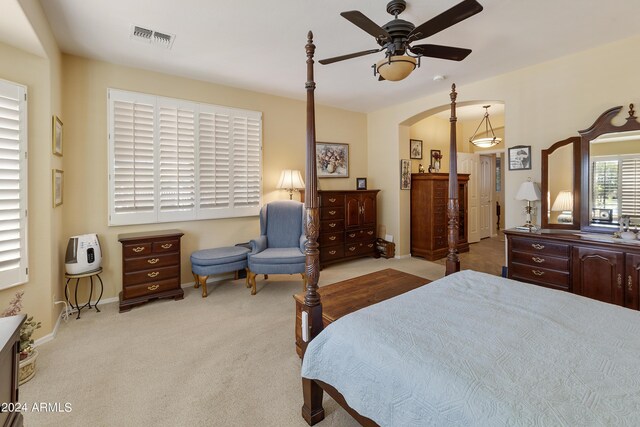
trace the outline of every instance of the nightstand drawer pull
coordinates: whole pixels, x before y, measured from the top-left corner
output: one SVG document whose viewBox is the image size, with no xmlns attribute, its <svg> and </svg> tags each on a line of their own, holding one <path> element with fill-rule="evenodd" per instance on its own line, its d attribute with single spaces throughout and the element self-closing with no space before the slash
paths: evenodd
<svg viewBox="0 0 640 427">
<path fill-rule="evenodd" d="M 367 232 L 368 235 L 372 235 L 373 233 L 373 231 L 371 230 Z"/>
<path fill-rule="evenodd" d="M 333 198 L 329 198 L 329 200 L 332 204 L 333 203 L 338 199 Z"/>
<path fill-rule="evenodd" d="M 330 213 L 328 214 L 333 215 L 334 215 L 338 212 L 333 210 L 328 212 Z"/>
<path fill-rule="evenodd" d="M 160 246 L 164 249 L 168 249 L 172 247 L 174 245 L 171 243 L 166 243 L 168 244 L 164 244 Z"/>
<path fill-rule="evenodd" d="M 155 263 L 159 262 L 159 258 L 155 258 L 147 260 L 148 263 L 151 264 L 157 264 Z"/>
<path fill-rule="evenodd" d="M 161 272 L 150 272 L 152 273 L 148 273 L 147 276 L 151 278 L 157 277 L 160 273 Z"/>
<path fill-rule="evenodd" d="M 368 244 L 368 247 L 371 248 L 373 247 L 373 244 Z"/>
<path fill-rule="evenodd" d="M 146 248 L 143 246 L 138 247 L 132 248 L 132 251 L 138 253 L 144 250 Z"/>
<path fill-rule="evenodd" d="M 532 260 L 537 263 L 544 263 L 545 261 L 545 259 L 544 258 L 536 257 L 532 257 Z"/>
<path fill-rule="evenodd" d="M 330 251 L 329 252 L 330 255 L 335 255 L 336 253 L 336 251 L 334 250 L 332 250 Z"/>
<path fill-rule="evenodd" d="M 330 223 L 329 226 L 331 228 L 335 228 L 337 224 L 335 223 Z"/>
<path fill-rule="evenodd" d="M 545 248 L 545 246 L 540 244 L 532 243 L 531 246 L 535 249 L 536 249 L 540 250 Z"/>
<path fill-rule="evenodd" d="M 349 237 L 353 238 L 354 237 L 357 235 L 355 233 L 351 233 L 350 235 L 349 233 Z"/>
<path fill-rule="evenodd" d="M 532 273 L 537 276 L 541 276 L 544 275 L 544 271 L 536 270 L 532 270 Z"/>
<path fill-rule="evenodd" d="M 151 291 L 153 291 L 157 290 L 160 286 L 156 284 L 149 286 L 146 288 Z"/>
<path fill-rule="evenodd" d="M 335 236 L 331 236 L 330 235 L 329 240 L 334 241 L 332 240 L 336 240 L 337 237 Z"/>
<path fill-rule="evenodd" d="M 351 251 L 352 252 L 356 250 L 356 249 L 355 245 L 354 247 L 350 247 L 348 248 L 350 252 Z"/>
</svg>

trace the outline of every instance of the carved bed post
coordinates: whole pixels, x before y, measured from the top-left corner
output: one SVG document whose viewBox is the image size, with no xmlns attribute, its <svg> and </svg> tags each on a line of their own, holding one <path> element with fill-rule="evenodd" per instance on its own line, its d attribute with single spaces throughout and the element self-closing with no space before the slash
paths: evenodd
<svg viewBox="0 0 640 427">
<path fill-rule="evenodd" d="M 457 148 L 456 125 L 457 120 L 456 113 L 456 102 L 457 94 L 455 84 L 452 84 L 450 98 L 451 98 L 450 137 L 449 183 L 448 192 L 449 197 L 447 210 L 448 226 L 448 251 L 445 275 L 448 275 L 460 271 L 460 262 L 458 256 L 457 246 L 459 229 L 459 211 L 458 188 L 457 163 Z"/>
<path fill-rule="evenodd" d="M 318 293 L 319 267 L 319 253 L 317 240 L 319 233 L 319 217 L 316 162 L 315 107 L 314 94 L 315 86 L 313 70 L 315 46 L 313 42 L 313 34 L 309 30 L 305 47 L 307 58 L 307 81 L 305 85 L 307 93 L 307 116 L 305 196 L 305 230 L 307 241 L 305 245 L 305 271 L 308 278 L 306 288 L 303 311 L 308 314 L 308 336 L 309 342 L 323 330 L 321 301 Z M 302 416 L 308 424 L 312 425 L 324 419 L 324 411 L 322 407 L 323 390 L 317 383 L 310 379 L 302 378 L 304 402 L 302 409 Z M 303 341 L 302 346 L 303 357 L 308 343 Z"/>
</svg>

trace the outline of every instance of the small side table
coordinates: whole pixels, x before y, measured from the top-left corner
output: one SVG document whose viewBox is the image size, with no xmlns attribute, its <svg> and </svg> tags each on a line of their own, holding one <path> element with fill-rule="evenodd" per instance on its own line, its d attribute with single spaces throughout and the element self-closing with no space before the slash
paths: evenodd
<svg viewBox="0 0 640 427">
<path fill-rule="evenodd" d="M 82 309 L 88 306 L 91 310 L 91 300 L 93 292 L 93 277 L 96 276 L 100 283 L 101 288 L 100 295 L 94 306 L 99 313 L 98 304 L 103 294 L 103 282 L 99 275 L 102 271 L 102 267 L 97 270 L 80 274 L 65 274 L 66 281 L 65 288 L 65 297 L 67 301 L 71 306 L 73 308 L 77 309 L 78 313 L 76 319 L 80 319 L 80 314 Z M 79 281 L 83 278 L 89 278 L 90 282 L 90 294 L 87 302 L 83 306 L 79 306 L 78 299 L 78 291 Z M 75 306 L 70 302 L 68 294 L 68 284 L 73 279 L 77 280 L 76 281 L 74 297 L 75 302 Z"/>
</svg>

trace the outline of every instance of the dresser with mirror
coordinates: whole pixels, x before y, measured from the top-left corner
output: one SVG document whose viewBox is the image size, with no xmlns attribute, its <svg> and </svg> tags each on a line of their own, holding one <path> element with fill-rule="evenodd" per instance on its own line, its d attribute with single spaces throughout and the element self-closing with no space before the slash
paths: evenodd
<svg viewBox="0 0 640 427">
<path fill-rule="evenodd" d="M 640 225 L 640 124 L 635 114 L 634 107 L 630 104 L 626 118 L 622 106 L 609 109 L 599 116 L 592 125 L 575 136 L 557 142 L 542 152 L 542 188 L 541 217 L 542 229 L 535 232 L 507 230 L 508 277 L 535 284 L 569 292 L 634 309 L 640 309 L 640 240 L 635 232 Z M 630 225 L 621 230 L 621 223 Z"/>
</svg>

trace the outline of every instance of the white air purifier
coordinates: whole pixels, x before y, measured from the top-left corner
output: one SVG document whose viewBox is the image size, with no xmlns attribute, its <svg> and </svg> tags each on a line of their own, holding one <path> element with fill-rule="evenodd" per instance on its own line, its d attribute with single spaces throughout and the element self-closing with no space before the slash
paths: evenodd
<svg viewBox="0 0 640 427">
<path fill-rule="evenodd" d="M 65 265 L 66 273 L 70 275 L 77 275 L 87 273 L 101 269 L 102 259 L 101 249 L 97 234 L 83 234 L 85 235 L 72 236 L 69 240 L 67 247 L 65 259 Z"/>
</svg>

